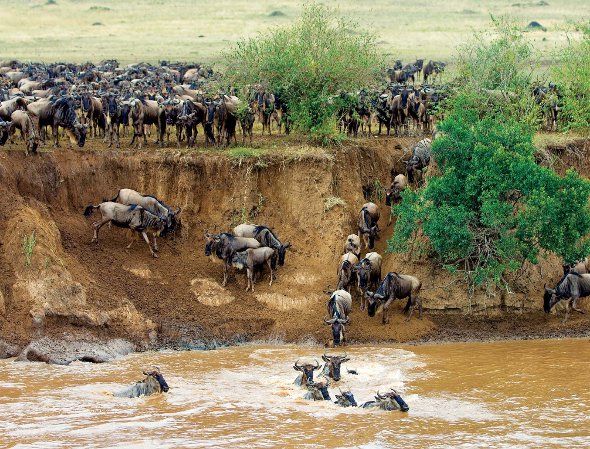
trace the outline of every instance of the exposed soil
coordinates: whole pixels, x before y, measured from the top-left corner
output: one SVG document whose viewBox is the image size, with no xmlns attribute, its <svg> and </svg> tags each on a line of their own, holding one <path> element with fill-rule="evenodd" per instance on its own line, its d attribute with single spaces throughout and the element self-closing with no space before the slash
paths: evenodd
<svg viewBox="0 0 590 449">
<path fill-rule="evenodd" d="M 119 338 L 133 342 L 137 349 L 171 346 L 208 346 L 216 343 L 249 340 L 278 339 L 289 342 L 327 341 L 330 333 L 322 323 L 328 297 L 322 292 L 335 286 L 337 264 L 346 235 L 356 232 L 357 214 L 364 200 L 361 186 L 378 179 L 380 187 L 389 184 L 392 166 L 399 172 L 414 139 L 357 139 L 335 150 L 282 154 L 280 149 L 261 158 L 235 159 L 221 152 L 162 150 L 106 150 L 98 139 L 91 140 L 83 150 L 58 149 L 25 158 L 20 143 L 0 152 L 0 326 L 0 339 L 22 349 L 32 341 L 45 337 L 104 342 Z M 508 338 L 531 338 L 588 335 L 590 318 L 574 314 L 565 326 L 557 316 L 542 313 L 542 285 L 556 283 L 562 270 L 558 259 L 549 256 L 540 267 L 527 267 L 515 277 L 515 293 L 486 296 L 482 291 L 469 298 L 464 287 L 428 260 L 406 261 L 406 255 L 384 253 L 394 223 L 386 227 L 389 211 L 378 193 L 373 200 L 381 205 L 381 236 L 374 249 L 384 255 L 383 273 L 394 271 L 417 275 L 423 282 L 424 318 L 404 322 L 401 302 L 394 305 L 389 325 L 382 325 L 380 315 L 372 319 L 360 312 L 357 296 L 348 332 L 348 342 L 462 340 Z M 228 231 L 243 220 L 271 226 L 282 240 L 294 245 L 287 254 L 285 266 L 279 268 L 277 281 L 269 288 L 267 272 L 256 284 L 256 293 L 245 293 L 245 274 L 238 273 L 222 288 L 222 262 L 204 256 L 203 232 L 207 229 Z M 128 251 L 129 231 L 102 228 L 98 244 L 91 244 L 91 221 L 82 216 L 83 207 L 112 197 L 124 186 L 155 195 L 175 207 L 182 207 L 182 227 L 175 237 L 160 240 L 160 258 L 152 258 L 144 242 L 138 239 Z M 581 142 L 572 150 L 564 147 L 558 170 L 574 165 L 586 176 L 590 169 L 579 155 L 586 152 L 589 143 Z M 28 266 L 23 247 L 23 238 L 35 232 L 36 243 Z M 325 199 L 334 195 L 347 203 L 325 211 Z M 263 147 L 274 147 L 275 137 L 262 140 Z"/>
</svg>

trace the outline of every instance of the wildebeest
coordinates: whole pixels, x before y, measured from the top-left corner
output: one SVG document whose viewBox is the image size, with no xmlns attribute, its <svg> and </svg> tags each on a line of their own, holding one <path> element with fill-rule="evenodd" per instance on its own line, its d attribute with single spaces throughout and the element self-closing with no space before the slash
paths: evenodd
<svg viewBox="0 0 590 449">
<path fill-rule="evenodd" d="M 401 192 L 406 189 L 408 185 L 408 181 L 406 176 L 402 174 L 395 175 L 395 177 L 389 188 L 386 192 L 385 201 L 386 205 L 389 206 L 393 209 L 394 205 L 401 200 Z M 390 212 L 388 224 L 391 224 L 392 215 Z"/>
<path fill-rule="evenodd" d="M 143 373 L 146 377 L 142 380 L 137 382 L 130 387 L 120 392 L 114 393 L 114 397 L 120 397 L 133 398 L 151 395 L 169 391 L 169 387 L 159 369 L 158 367 L 150 371 L 143 371 Z"/>
<path fill-rule="evenodd" d="M 277 253 L 275 249 L 268 247 L 262 247 L 260 248 L 249 248 L 244 251 L 235 253 L 232 257 L 231 263 L 235 268 L 240 269 L 246 268 L 247 272 L 247 283 L 246 292 L 250 289 L 254 292 L 254 276 L 256 268 L 262 266 L 266 263 L 270 270 L 270 277 L 269 286 L 272 286 L 272 283 L 277 260 Z"/>
<path fill-rule="evenodd" d="M 38 118 L 39 129 L 46 126 L 51 126 L 54 139 L 54 147 L 59 147 L 58 131 L 60 126 L 65 129 L 70 139 L 70 144 L 77 143 L 78 147 L 83 147 L 86 139 L 86 125 L 80 124 L 77 118 L 75 110 L 75 102 L 72 97 L 62 96 L 64 97 L 44 99 L 28 104 L 27 110 L 33 114 Z"/>
<path fill-rule="evenodd" d="M 545 287 L 544 296 L 544 302 L 543 306 L 546 313 L 549 313 L 555 305 L 562 300 L 567 300 L 565 309 L 565 313 L 563 323 L 565 323 L 568 317 L 570 308 L 575 311 L 584 314 L 585 312 L 577 307 L 577 302 L 579 298 L 590 296 L 590 274 L 580 274 L 572 271 L 562 277 L 553 290 Z"/>
<path fill-rule="evenodd" d="M 293 366 L 294 370 L 301 372 L 296 379 L 294 383 L 297 385 L 304 386 L 308 384 L 309 382 L 313 382 L 313 375 L 314 371 L 318 370 L 322 367 L 316 359 L 315 361 L 315 365 L 310 363 L 299 364 L 299 360 L 297 360 Z"/>
<path fill-rule="evenodd" d="M 8 139 L 11 132 L 12 126 L 12 122 L 9 121 L 7 122 L 1 119 L 0 120 L 0 146 L 4 145 Z"/>
<path fill-rule="evenodd" d="M 304 395 L 304 399 L 317 401 L 320 400 L 331 400 L 328 390 L 329 383 L 327 379 L 320 379 L 320 380 L 308 382 L 306 385 L 308 392 Z"/>
<path fill-rule="evenodd" d="M 435 77 L 443 72 L 446 66 L 446 63 L 438 61 L 434 61 L 430 60 L 423 69 L 423 75 L 424 83 L 427 83 L 430 76 Z"/>
<path fill-rule="evenodd" d="M 579 274 L 585 274 L 590 273 L 590 261 L 588 257 L 583 260 L 570 265 L 564 264 L 563 267 L 563 274 L 565 275 L 571 272 L 575 272 Z"/>
<path fill-rule="evenodd" d="M 181 212 L 181 208 L 179 208 L 175 211 L 153 195 L 143 195 L 132 189 L 124 188 L 119 190 L 116 196 L 110 200 L 110 201 L 128 205 L 136 204 L 146 209 L 154 214 L 158 215 L 166 219 L 166 227 L 161 235 L 163 236 L 174 231 L 178 225 L 179 221 L 179 216 Z"/>
<path fill-rule="evenodd" d="M 350 359 L 346 353 L 342 356 L 333 355 L 335 356 L 329 356 L 325 354 L 322 355 L 322 359 L 326 362 L 322 371 L 323 375 L 332 379 L 337 382 L 341 379 L 341 364 L 350 361 Z"/>
<path fill-rule="evenodd" d="M 344 254 L 350 252 L 354 254 L 357 258 L 360 257 L 361 251 L 361 244 L 360 237 L 356 234 L 352 234 L 348 236 L 346 241 L 344 245 Z"/>
<path fill-rule="evenodd" d="M 167 226 L 166 218 L 159 216 L 140 206 L 134 204 L 130 205 L 126 205 L 108 201 L 95 206 L 91 204 L 87 206 L 84 212 L 84 216 L 90 216 L 94 210 L 99 209 L 102 217 L 101 221 L 93 223 L 94 233 L 92 242 L 98 243 L 98 230 L 105 224 L 110 222 L 116 226 L 124 228 L 128 228 L 141 234 L 148 246 L 153 257 L 158 257 L 154 250 L 157 250 L 156 236 L 160 234 Z M 153 250 L 146 232 L 150 230 L 153 232 L 154 248 Z M 133 240 L 127 247 L 131 247 Z"/>
<path fill-rule="evenodd" d="M 418 305 L 419 315 L 420 319 L 422 315 L 422 303 L 419 294 L 422 284 L 416 277 L 393 272 L 389 272 L 385 277 L 378 289 L 374 292 L 367 290 L 364 295 L 368 302 L 368 315 L 373 318 L 379 303 L 383 303 L 383 324 L 387 324 L 389 320 L 387 316 L 388 309 L 391 303 L 396 299 L 400 299 L 409 298 L 403 312 L 409 312 L 406 321 L 410 320 L 415 306 Z"/>
<path fill-rule="evenodd" d="M 409 410 L 409 407 L 397 392 L 392 388 L 391 391 L 382 395 L 377 391 L 374 401 L 367 401 L 359 407 L 363 408 L 377 408 L 388 411 L 399 410 L 405 412 Z"/>
<path fill-rule="evenodd" d="M 357 403 L 354 397 L 354 396 L 350 390 L 346 390 L 348 391 L 340 391 L 340 395 L 336 394 L 335 397 L 336 397 L 336 401 L 334 403 L 342 407 L 357 407 Z"/>
<path fill-rule="evenodd" d="M 256 99 L 258 103 L 259 120 L 262 124 L 262 133 L 264 136 L 264 132 L 267 128 L 269 136 L 271 133 L 271 116 L 274 112 L 275 108 L 275 97 L 273 93 L 267 92 L 258 92 L 256 95 Z"/>
<path fill-rule="evenodd" d="M 243 112 L 239 119 L 242 130 L 243 140 L 243 144 L 245 144 L 246 137 L 248 134 L 250 144 L 252 144 L 252 134 L 253 126 L 255 119 L 257 104 L 254 100 L 249 107 Z"/>
<path fill-rule="evenodd" d="M 123 122 L 122 109 L 117 98 L 114 94 L 111 93 L 103 97 L 103 109 L 105 110 L 106 124 L 106 129 L 109 139 L 108 147 L 110 148 L 113 143 L 113 137 L 116 137 L 116 148 L 120 147 L 119 139 L 120 135 L 120 126 Z"/>
<path fill-rule="evenodd" d="M 36 153 L 39 143 L 39 137 L 38 126 L 34 123 L 38 120 L 34 115 L 29 112 L 21 110 L 16 110 L 12 113 L 11 117 L 13 125 L 13 129 L 20 129 L 22 139 L 26 141 L 26 156 L 31 152 Z"/>
<path fill-rule="evenodd" d="M 236 237 L 242 237 L 253 238 L 260 242 L 264 246 L 272 248 L 277 251 L 279 265 L 283 267 L 285 260 L 286 252 L 291 246 L 290 242 L 283 244 L 280 241 L 269 227 L 263 225 L 245 224 L 240 224 L 233 229 L 233 232 Z"/>
<path fill-rule="evenodd" d="M 5 100 L 0 103 L 0 119 L 5 121 L 9 121 L 13 112 L 17 109 L 26 110 L 29 101 L 21 97 L 16 97 L 11 99 Z"/>
<path fill-rule="evenodd" d="M 360 310 L 364 310 L 366 305 L 366 301 L 364 293 L 369 289 L 376 289 L 380 283 L 381 279 L 382 256 L 375 252 L 369 252 L 354 268 L 358 281 L 358 285 L 361 291 L 361 301 Z"/>
<path fill-rule="evenodd" d="M 345 290 L 350 293 L 350 289 L 356 282 L 356 275 L 353 270 L 354 266 L 358 263 L 358 259 L 356 255 L 350 252 L 349 252 L 341 256 L 340 264 L 339 264 L 337 272 L 338 278 L 337 290 Z"/>
<path fill-rule="evenodd" d="M 407 177 L 410 183 L 414 183 L 416 180 L 416 172 L 420 172 L 421 176 L 424 169 L 429 166 L 431 157 L 431 139 L 425 138 L 418 142 L 413 149 L 411 158 L 407 161 L 403 161 L 406 166 L 407 173 Z"/>
<path fill-rule="evenodd" d="M 374 240 L 379 230 L 378 226 L 379 214 L 378 206 L 372 202 L 368 202 L 363 205 L 359 214 L 358 225 L 358 232 L 359 238 L 363 237 L 365 247 L 371 249 L 374 247 Z"/>
<path fill-rule="evenodd" d="M 249 248 L 258 248 L 261 246 L 260 242 L 252 238 L 238 237 L 228 233 L 222 233 L 218 235 L 212 235 L 207 232 L 206 231 L 205 236 L 206 245 L 205 246 L 205 256 L 209 256 L 214 252 L 218 258 L 224 261 L 224 273 L 223 286 L 226 286 L 228 272 L 231 265 L 233 256 L 235 253 L 243 251 Z"/>
<path fill-rule="evenodd" d="M 336 290 L 331 295 L 327 305 L 328 316 L 330 319 L 324 318 L 324 323 L 331 326 L 334 345 L 339 345 L 345 341 L 345 326 L 349 321 L 349 316 L 348 316 L 352 309 L 352 299 L 351 294 L 344 290 Z"/>
<path fill-rule="evenodd" d="M 103 112 L 103 105 L 100 99 L 89 94 L 87 93 L 81 95 L 81 107 L 82 111 L 81 118 L 81 124 L 88 124 L 91 136 L 95 137 L 99 134 L 98 130 L 102 129 L 104 133 L 106 124 Z"/>
<path fill-rule="evenodd" d="M 134 134 L 130 144 L 132 147 L 137 138 L 136 148 L 142 149 L 142 142 L 147 145 L 147 138 L 145 130 L 145 126 L 155 124 L 157 131 L 157 138 L 156 143 L 163 147 L 164 141 L 164 137 L 166 130 L 166 116 L 165 109 L 159 105 L 157 101 L 153 100 L 147 100 L 142 96 L 130 101 L 131 113 L 133 124 Z"/>
</svg>

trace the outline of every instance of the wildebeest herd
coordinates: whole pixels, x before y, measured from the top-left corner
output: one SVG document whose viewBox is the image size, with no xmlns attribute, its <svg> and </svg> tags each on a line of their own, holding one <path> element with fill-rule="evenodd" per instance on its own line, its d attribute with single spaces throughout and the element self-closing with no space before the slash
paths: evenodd
<svg viewBox="0 0 590 449">
<path fill-rule="evenodd" d="M 262 86 L 252 86 L 244 108 L 230 87 L 218 89 L 219 74 L 198 65 L 162 63 L 158 66 L 143 63 L 120 67 L 117 61 L 109 60 L 97 64 L 64 64 L 20 63 L 16 61 L 0 61 L 0 145 L 13 140 L 17 128 L 29 152 L 36 152 L 40 144 L 45 143 L 51 128 L 54 148 L 59 146 L 59 129 L 68 135 L 70 143 L 83 147 L 87 138 L 101 138 L 109 146 L 120 147 L 120 137 L 131 134 L 130 146 L 139 149 L 147 143 L 147 136 L 154 132 L 157 145 L 171 145 L 170 136 L 174 132 L 177 146 L 195 147 L 199 125 L 204 135 L 203 145 L 226 145 L 236 140 L 236 128 L 239 123 L 242 130 L 242 140 L 252 141 L 252 130 L 255 119 L 261 123 L 263 135 L 276 127 L 279 134 L 291 131 L 288 106 L 278 93 L 266 91 Z M 371 135 L 371 125 L 375 122 L 389 131 L 393 127 L 397 136 L 402 131 L 409 132 L 412 122 L 417 132 L 429 132 L 432 128 L 434 107 L 446 94 L 445 87 L 425 84 L 418 87 L 408 83 L 424 72 L 424 79 L 442 72 L 445 64 L 431 61 L 423 67 L 420 60 L 390 72 L 401 76 L 390 75 L 392 82 L 385 88 L 364 89 L 355 93 L 342 93 L 341 96 L 353 98 L 338 114 L 339 127 L 355 137 L 360 129 L 362 134 Z"/>
</svg>

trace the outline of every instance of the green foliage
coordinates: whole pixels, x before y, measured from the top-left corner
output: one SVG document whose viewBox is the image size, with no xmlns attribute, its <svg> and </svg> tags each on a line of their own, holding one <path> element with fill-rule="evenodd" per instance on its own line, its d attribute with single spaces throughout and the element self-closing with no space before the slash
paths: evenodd
<svg viewBox="0 0 590 449">
<path fill-rule="evenodd" d="M 406 252 L 419 233 L 427 239 L 431 251 L 441 264 L 452 271 L 463 271 L 473 285 L 505 285 L 502 277 L 504 273 L 516 270 L 526 260 L 537 264 L 540 250 L 551 251 L 562 257 L 566 263 L 579 260 L 590 253 L 590 241 L 584 237 L 590 232 L 590 210 L 588 206 L 590 183 L 571 170 L 562 178 L 554 172 L 535 163 L 531 128 L 510 118 L 499 121 L 494 113 L 480 118 L 476 110 L 460 107 L 467 100 L 460 95 L 454 99 L 453 112 L 439 127 L 443 136 L 433 142 L 432 155 L 441 174 L 432 178 L 426 186 L 417 192 L 407 190 L 402 193 L 403 201 L 394 209 L 397 218 L 394 236 L 389 242 L 389 249 L 398 252 Z"/>
<path fill-rule="evenodd" d="M 590 22 L 580 26 L 583 36 L 579 42 L 570 42 L 570 45 L 560 52 L 561 56 L 561 61 L 553 67 L 552 74 L 560 93 L 563 97 L 560 112 L 560 120 L 566 130 L 571 129 L 586 131 L 590 130 Z"/>
<path fill-rule="evenodd" d="M 539 125 L 539 108 L 531 94 L 532 74 L 539 65 L 538 58 L 534 51 L 533 47 L 517 24 L 505 18 L 492 19 L 493 28 L 489 31 L 474 34 L 473 38 L 459 48 L 457 71 L 463 85 L 459 90 L 463 100 L 463 107 L 467 106 L 477 111 L 481 116 L 492 113 L 533 125 Z"/>
<path fill-rule="evenodd" d="M 332 143 L 336 112 L 342 107 L 339 92 L 357 90 L 375 80 L 382 64 L 373 35 L 361 30 L 358 24 L 338 17 L 336 11 L 319 5 L 306 5 L 300 19 L 290 26 L 276 28 L 255 38 L 241 40 L 225 55 L 227 66 L 226 72 L 233 86 L 238 88 L 246 98 L 254 85 L 276 93 L 287 104 L 293 126 L 305 132 L 310 132 L 324 143 Z"/>
<path fill-rule="evenodd" d="M 25 235 L 23 238 L 23 243 L 22 247 L 25 258 L 25 266 L 31 266 L 33 252 L 36 245 L 35 231 L 34 230 L 30 236 Z"/>
</svg>

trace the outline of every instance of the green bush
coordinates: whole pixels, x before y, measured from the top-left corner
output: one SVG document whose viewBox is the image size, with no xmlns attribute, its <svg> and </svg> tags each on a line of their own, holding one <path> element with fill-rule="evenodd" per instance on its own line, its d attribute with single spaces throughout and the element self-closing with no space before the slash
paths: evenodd
<svg viewBox="0 0 590 449">
<path fill-rule="evenodd" d="M 287 103 L 293 127 L 312 134 L 324 141 L 331 141 L 334 133 L 335 116 L 341 105 L 340 92 L 357 90 L 375 81 L 382 66 L 382 59 L 378 52 L 374 36 L 360 29 L 359 25 L 351 21 L 338 17 L 336 11 L 319 5 L 305 6 L 301 18 L 292 25 L 274 29 L 257 37 L 239 41 L 225 56 L 227 67 L 225 71 L 232 85 L 247 98 L 254 85 L 276 93 Z"/>
<path fill-rule="evenodd" d="M 583 34 L 582 40 L 575 42 L 570 42 L 570 45 L 560 52 L 561 58 L 560 62 L 553 67 L 552 74 L 560 92 L 563 96 L 560 113 L 561 117 L 560 121 L 564 129 L 573 129 L 588 132 L 590 128 L 590 22 L 580 27 Z"/>
<path fill-rule="evenodd" d="M 532 96 L 532 75 L 539 65 L 538 58 L 531 43 L 519 27 L 513 22 L 505 18 L 492 19 L 492 28 L 488 31 L 474 34 L 473 38 L 458 48 L 457 72 L 462 84 L 458 91 L 463 98 L 463 105 L 477 110 L 481 116 L 493 114 L 514 119 L 536 126 L 540 123 L 539 107 Z"/>
<path fill-rule="evenodd" d="M 520 267 L 525 260 L 536 264 L 541 250 L 553 251 L 568 263 L 579 260 L 590 253 L 590 243 L 585 237 L 590 231 L 590 210 L 588 206 L 590 183 L 570 170 L 563 179 L 554 172 L 535 163 L 531 128 L 511 118 L 500 120 L 493 114 L 480 118 L 479 112 L 463 106 L 471 100 L 460 95 L 453 100 L 453 112 L 439 126 L 443 136 L 433 142 L 432 153 L 440 174 L 431 178 L 428 184 L 418 192 L 407 190 L 401 194 L 403 199 L 393 212 L 398 216 L 394 234 L 389 243 L 389 249 L 396 252 L 407 252 L 417 235 L 429 244 L 429 254 L 453 272 L 463 271 L 472 285 L 505 286 L 503 275 Z"/>
</svg>

